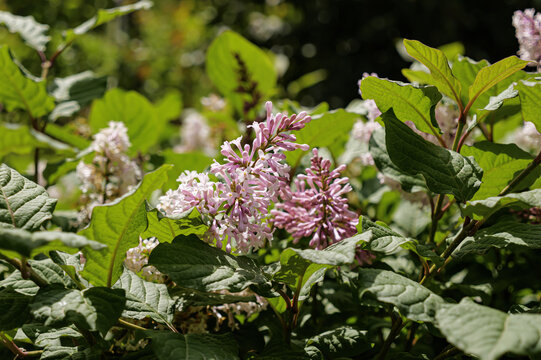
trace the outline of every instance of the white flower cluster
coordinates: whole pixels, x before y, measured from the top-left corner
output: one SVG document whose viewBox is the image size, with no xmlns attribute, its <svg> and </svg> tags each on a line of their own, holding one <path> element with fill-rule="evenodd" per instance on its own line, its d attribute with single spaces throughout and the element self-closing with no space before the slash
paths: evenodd
<svg viewBox="0 0 541 360">
<path fill-rule="evenodd" d="M 211 94 L 207 97 L 202 97 L 200 101 L 203 106 L 208 109 L 212 111 L 217 112 L 222 110 L 225 108 L 226 104 L 225 100 L 219 96 L 215 94 Z"/>
<path fill-rule="evenodd" d="M 111 121 L 108 128 L 103 129 L 94 136 L 94 140 L 90 147 L 95 153 L 92 163 L 88 164 L 82 161 L 77 165 L 76 172 L 77 176 L 81 182 L 81 188 L 85 205 L 81 212 L 83 221 L 89 219 L 93 207 L 113 200 L 128 192 L 138 183 L 142 175 L 139 166 L 125 154 L 131 145 L 127 133 L 127 129 L 122 122 L 115 122 Z"/>
<path fill-rule="evenodd" d="M 132 248 L 127 251 L 124 263 L 128 269 L 136 273 L 140 273 L 148 281 L 163 282 L 165 276 L 161 273 L 153 266 L 148 265 L 149 256 L 151 252 L 159 243 L 158 239 L 154 238 L 143 239 L 145 240 L 140 239 L 139 246 Z"/>
<path fill-rule="evenodd" d="M 196 151 L 202 151 L 206 154 L 212 156 L 215 152 L 215 147 L 211 137 L 211 130 L 204 117 L 196 111 L 191 109 L 186 111 L 186 116 L 184 117 L 181 132 L 181 144 L 173 149 L 175 152 L 182 153 Z"/>
<path fill-rule="evenodd" d="M 535 125 L 531 122 L 525 122 L 523 126 L 515 132 L 514 137 L 514 143 L 525 151 L 537 153 L 541 150 L 541 133 L 536 129 Z"/>
</svg>

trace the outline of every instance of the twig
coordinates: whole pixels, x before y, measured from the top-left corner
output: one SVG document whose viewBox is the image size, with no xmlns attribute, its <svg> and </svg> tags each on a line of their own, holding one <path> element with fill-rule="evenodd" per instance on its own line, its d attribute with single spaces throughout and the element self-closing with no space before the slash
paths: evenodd
<svg viewBox="0 0 541 360">
<path fill-rule="evenodd" d="M 402 319 L 398 316 L 394 318 L 392 314 L 392 326 L 390 332 L 385 340 L 379 353 L 376 358 L 376 360 L 384 360 L 394 340 L 399 333 L 403 326 L 404 325 Z"/>
<path fill-rule="evenodd" d="M 438 355 L 433 359 L 435 360 L 442 360 L 458 354 L 462 351 L 453 346 L 443 351 Z"/>
</svg>

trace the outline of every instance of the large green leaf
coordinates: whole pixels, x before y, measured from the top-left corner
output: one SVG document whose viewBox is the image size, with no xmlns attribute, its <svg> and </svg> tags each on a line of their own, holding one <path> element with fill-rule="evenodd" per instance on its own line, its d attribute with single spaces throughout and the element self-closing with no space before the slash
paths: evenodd
<svg viewBox="0 0 541 360">
<path fill-rule="evenodd" d="M 478 253 L 482 253 L 493 247 L 495 248 L 524 247 L 531 249 L 541 249 L 541 225 L 535 224 L 521 223 L 510 221 L 503 221 L 479 231 L 472 237 L 466 238 L 455 251 L 452 255 L 456 256 L 460 256 L 474 252 Z"/>
<path fill-rule="evenodd" d="M 420 174 L 425 178 L 427 186 L 433 192 L 439 194 L 453 194 L 460 203 L 470 199 L 480 187 L 483 171 L 472 158 L 465 157 L 453 151 L 435 145 L 425 140 L 404 124 L 397 119 L 391 109 L 382 115 L 385 125 L 386 145 L 389 156 L 393 163 L 405 173 L 413 175 Z"/>
<path fill-rule="evenodd" d="M 519 193 L 513 193 L 502 196 L 489 197 L 489 198 L 481 200 L 470 201 L 462 210 L 463 216 L 469 216 L 476 219 L 486 218 L 500 209 L 504 207 L 513 207 L 523 209 L 535 207 L 541 207 L 541 188 Z"/>
<path fill-rule="evenodd" d="M 176 301 L 169 296 L 168 290 L 166 285 L 146 281 L 131 271 L 125 268 L 120 278 L 112 288 L 124 289 L 126 293 L 126 306 L 122 313 L 123 317 L 135 319 L 141 319 L 149 317 L 158 322 L 164 324 L 170 324 L 173 319 Z"/>
<path fill-rule="evenodd" d="M 528 121 L 533 123 L 539 132 L 541 132 L 541 119 L 539 115 L 539 109 L 541 106 L 541 82 L 527 81 L 522 81 L 517 84 L 516 88 L 519 92 L 520 103 L 521 103 L 522 116 L 525 121 Z"/>
<path fill-rule="evenodd" d="M 355 121 L 359 118 L 358 114 L 348 112 L 342 109 L 326 112 L 320 115 L 314 115 L 311 122 L 306 125 L 301 131 L 295 132 L 298 144 L 308 144 L 312 147 L 332 147 L 340 137 L 348 133 L 352 128 Z M 298 149 L 286 153 L 287 162 L 293 165 L 297 164 L 305 153 L 302 150 Z M 341 154 L 333 154 L 337 156 Z"/>
<path fill-rule="evenodd" d="M 453 99 L 458 103 L 461 103 L 460 97 L 461 91 L 461 85 L 457 78 L 453 75 L 448 63 L 448 60 L 442 51 L 434 48 L 429 47 L 416 40 L 412 40 L 404 39 L 404 44 L 409 55 L 410 55 L 424 65 L 430 70 L 431 78 L 431 84 L 436 86 L 441 92 Z"/>
<path fill-rule="evenodd" d="M 366 331 L 362 331 L 348 326 L 342 326 L 335 329 L 321 333 L 306 340 L 305 349 L 308 347 L 316 347 L 325 357 L 325 359 L 330 359 L 346 357 L 354 357 L 372 348 L 371 344 L 366 337 Z"/>
<path fill-rule="evenodd" d="M 251 258 L 244 256 L 234 256 L 207 244 L 194 235 L 185 236 L 181 235 L 174 239 L 172 243 L 161 243 L 150 253 L 149 264 L 154 266 L 161 272 L 167 275 L 179 286 L 205 291 L 228 290 L 232 292 L 239 292 L 252 285 L 269 287 L 270 283 L 260 268 Z"/>
<path fill-rule="evenodd" d="M 388 154 L 385 142 L 385 128 L 380 128 L 373 132 L 369 142 L 369 150 L 379 171 L 383 173 L 386 176 L 400 183 L 403 190 L 411 192 L 424 191 L 426 190 L 426 182 L 421 174 L 413 175 L 407 173 L 403 171 L 393 163 Z"/>
<path fill-rule="evenodd" d="M 397 82 L 370 76 L 361 81 L 360 87 L 363 98 L 368 99 L 373 99 L 382 113 L 392 108 L 400 121 L 412 121 L 420 131 L 437 135 L 439 134 L 437 123 L 434 116 L 434 108 L 441 98 L 441 95 L 435 87 L 431 86 L 415 86 L 408 84 Z"/>
<path fill-rule="evenodd" d="M 377 300 L 394 305 L 399 309 L 402 315 L 411 320 L 418 321 L 432 322 L 437 311 L 445 302 L 442 298 L 418 283 L 391 271 L 377 269 L 361 268 L 359 271 L 359 287 L 361 290 L 360 296 L 369 293 L 373 294 Z"/>
<path fill-rule="evenodd" d="M 256 46 L 238 34 L 232 31 L 226 31 L 221 34 L 212 42 L 207 51 L 206 62 L 206 67 L 207 75 L 222 94 L 232 98 L 234 102 L 238 102 L 240 98 L 236 91 L 239 85 L 239 65 L 235 57 L 237 54 L 246 65 L 249 78 L 257 84 L 257 90 L 265 97 L 272 93 L 276 84 L 277 76 L 273 65 L 268 55 Z"/>
<path fill-rule="evenodd" d="M 452 64 L 452 72 L 455 77 L 460 81 L 461 85 L 461 99 L 463 104 L 467 104 L 469 97 L 468 90 L 470 86 L 474 83 L 476 77 L 479 70 L 489 65 L 489 64 L 486 60 L 482 60 L 478 62 L 466 57 L 459 56 Z"/>
<path fill-rule="evenodd" d="M 127 250 L 138 245 L 140 235 L 147 227 L 145 200 L 156 190 L 160 188 L 167 179 L 167 172 L 171 166 L 165 165 L 146 175 L 138 187 L 129 193 L 109 204 L 101 206 L 97 206 L 93 209 L 90 225 L 79 233 L 91 240 L 95 240 L 108 246 L 105 250 L 99 251 L 85 249 L 84 254 L 87 260 L 83 274 L 94 286 L 112 286 L 118 279 L 122 272 L 122 263 L 125 259 Z"/>
<path fill-rule="evenodd" d="M 112 289 L 101 287 L 94 287 L 81 291 L 73 289 L 66 289 L 56 286 L 49 286 L 40 290 L 34 299 L 31 305 L 31 312 L 35 319 L 42 322 L 47 326 L 63 326 L 74 324 L 81 326 L 85 329 L 93 331 L 99 331 L 103 336 L 116 323 L 122 312 L 126 301 L 124 290 L 118 289 Z"/>
<path fill-rule="evenodd" d="M 0 23 L 6 26 L 11 33 L 18 33 L 27 44 L 34 49 L 40 51 L 45 51 L 46 46 L 50 39 L 50 37 L 46 34 L 49 28 L 48 25 L 38 23 L 32 16 L 18 16 L 4 11 L 0 11 Z"/>
<path fill-rule="evenodd" d="M 55 231 L 44 231 L 30 232 L 22 229 L 0 228 L 0 249 L 14 251 L 24 256 L 29 257 L 39 251 L 41 247 L 52 245 L 61 245 L 71 248 L 79 248 L 89 247 L 94 250 L 101 250 L 107 246 L 96 241 L 88 240 L 86 237 L 71 233 Z"/>
<path fill-rule="evenodd" d="M 95 28 L 116 18 L 141 9 L 148 9 L 152 7 L 152 2 L 147 0 L 142 0 L 133 4 L 107 9 L 99 9 L 97 15 L 96 15 L 75 28 L 67 30 L 64 35 L 66 43 L 71 43 L 80 36 Z"/>
<path fill-rule="evenodd" d="M 149 331 L 148 334 L 152 340 L 152 348 L 158 360 L 175 360 L 179 359 L 200 360 L 236 360 L 240 359 L 238 355 L 239 352 L 237 343 L 231 333 L 219 335 L 211 334 L 189 334 L 185 335 L 168 332 Z"/>
<path fill-rule="evenodd" d="M 478 164 L 483 170 L 482 185 L 471 200 L 476 200 L 498 195 L 518 173 L 524 169 L 532 162 L 533 158 L 530 154 L 522 150 L 513 144 L 499 144 L 486 141 L 477 143 L 472 146 L 463 146 L 461 153 L 465 156 L 473 156 Z M 528 178 L 527 182 L 523 182 L 521 187 L 515 190 L 521 190 L 530 185 L 541 175 L 541 168 L 534 170 Z"/>
<path fill-rule="evenodd" d="M 180 216 L 173 218 L 166 217 L 156 209 L 147 212 L 148 226 L 144 233 L 142 234 L 142 238 L 156 237 L 161 242 L 171 242 L 177 235 L 187 235 L 191 234 L 202 235 L 208 230 L 208 226 L 203 221 L 201 215 L 197 209 L 193 208 Z"/>
<path fill-rule="evenodd" d="M 8 46 L 0 46 L 0 82 L 2 85 L 0 88 L 0 101 L 9 112 L 18 109 L 25 110 L 31 117 L 36 118 L 46 114 L 54 108 L 54 99 L 46 93 L 45 82 L 36 82 L 25 75 L 13 60 Z"/>
<path fill-rule="evenodd" d="M 466 353 L 475 355 L 483 360 L 494 360 L 506 353 L 510 353 L 518 355 L 533 355 L 541 353 L 541 315 L 533 314 L 508 314 L 498 310 L 476 304 L 466 299 L 457 304 L 447 305 L 439 310 L 436 315 L 437 326 L 448 341 Z"/>
<path fill-rule="evenodd" d="M 0 164 L 0 227 L 10 227 L 19 228 L 30 231 L 37 230 L 46 221 L 52 219 L 52 212 L 56 204 L 56 200 L 49 197 L 44 188 L 27 179 L 17 172 L 4 164 Z"/>
<path fill-rule="evenodd" d="M 92 105 L 91 112 L 89 118 L 89 123 L 93 133 L 103 128 L 107 127 L 110 121 L 120 121 L 124 123 L 128 130 L 128 135 L 132 146 L 129 151 L 134 154 L 138 152 L 144 153 L 159 140 L 161 133 L 165 129 L 166 119 L 158 111 L 154 105 L 143 96 L 136 92 L 132 91 L 126 91 L 116 88 L 108 91 L 102 99 L 95 100 Z"/>
<path fill-rule="evenodd" d="M 491 88 L 502 81 L 523 68 L 530 62 L 528 61 L 521 60 L 515 56 L 510 56 L 491 65 L 480 69 L 475 79 L 474 83 L 470 86 L 468 94 L 469 94 L 469 101 L 472 105 L 476 101 L 478 97 Z"/>
</svg>

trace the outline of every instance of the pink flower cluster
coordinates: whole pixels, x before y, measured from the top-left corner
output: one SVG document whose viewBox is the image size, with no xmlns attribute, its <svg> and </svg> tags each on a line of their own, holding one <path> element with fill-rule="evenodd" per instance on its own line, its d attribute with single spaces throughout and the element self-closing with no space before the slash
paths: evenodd
<svg viewBox="0 0 541 360">
<path fill-rule="evenodd" d="M 340 174 L 345 168 L 344 164 L 331 171 L 331 162 L 319 156 L 317 149 L 313 149 L 313 156 L 311 160 L 311 167 L 306 170 L 306 175 L 299 175 L 295 182 L 295 190 L 290 189 L 284 194 L 285 202 L 277 204 L 275 209 L 270 212 L 274 217 L 273 221 L 276 227 L 283 228 L 293 236 L 294 242 L 298 242 L 302 237 L 310 237 L 310 246 L 319 249 L 323 249 L 332 244 L 357 233 L 358 215 L 348 209 L 347 199 L 342 196 L 352 190 L 347 177 L 340 178 Z"/>
<path fill-rule="evenodd" d="M 535 9 L 527 9 L 523 11 L 515 11 L 512 20 L 513 25 L 516 30 L 516 35 L 520 47 L 518 53 L 523 60 L 530 60 L 538 62 L 541 60 L 541 14 L 535 12 Z"/>
<path fill-rule="evenodd" d="M 295 143 L 297 137 L 287 132 L 301 129 L 312 119 L 304 112 L 289 117 L 283 113 L 272 115 L 272 102 L 266 102 L 267 118 L 265 122 L 250 125 L 256 137 L 251 144 L 242 145 L 240 137 L 230 142 L 225 142 L 220 149 L 226 161 L 223 165 L 215 160 L 210 172 L 222 181 L 212 182 L 207 175 L 194 172 L 187 172 L 179 177 L 180 186 L 177 190 L 170 190 L 160 200 L 159 209 L 169 215 L 178 215 L 194 207 L 198 209 L 203 216 L 210 218 L 210 227 L 206 235 L 207 241 L 211 242 L 216 239 L 218 248 L 225 242 L 227 252 L 233 249 L 232 239 L 237 250 L 244 253 L 261 247 L 272 238 L 272 230 L 269 221 L 269 209 L 272 201 L 277 201 L 280 194 L 288 185 L 290 167 L 286 164 L 283 152 L 297 149 L 308 150 L 310 146 Z"/>
</svg>

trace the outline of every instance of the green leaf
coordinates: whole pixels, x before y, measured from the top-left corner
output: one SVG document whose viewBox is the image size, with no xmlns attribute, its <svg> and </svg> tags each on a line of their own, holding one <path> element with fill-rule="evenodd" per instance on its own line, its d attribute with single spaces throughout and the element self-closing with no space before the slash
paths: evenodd
<svg viewBox="0 0 541 360">
<path fill-rule="evenodd" d="M 46 221 L 52 219 L 52 212 L 56 204 L 56 200 L 49 197 L 44 188 L 27 179 L 17 172 L 4 164 L 0 164 L 0 227 L 13 227 L 31 231 L 37 230 Z"/>
<path fill-rule="evenodd" d="M 6 278 L 0 282 L 0 287 L 7 289 L 13 290 L 13 291 L 26 296 L 32 297 L 37 294 L 40 288 L 34 281 L 27 279 L 23 279 L 22 274 L 18 271 L 14 271 Z"/>
<path fill-rule="evenodd" d="M 336 266 L 349 265 L 355 261 L 355 257 L 357 245 L 363 242 L 369 242 L 372 236 L 371 231 L 367 231 L 360 234 L 340 241 L 322 250 L 304 249 L 289 248 L 284 250 L 280 256 L 280 269 L 274 273 L 273 280 L 284 283 L 295 289 L 299 286 L 299 281 L 301 281 L 300 299 L 302 300 L 308 295 L 313 284 L 322 280 L 325 273 L 328 268 Z"/>
<path fill-rule="evenodd" d="M 487 67 L 480 69 L 473 84 L 469 88 L 469 103 L 473 105 L 479 96 L 494 86 L 526 66 L 530 62 L 528 61 L 521 60 L 515 56 L 510 56 Z"/>
<path fill-rule="evenodd" d="M 443 299 L 418 283 L 391 271 L 377 269 L 361 268 L 359 271 L 359 287 L 361 290 L 360 296 L 362 297 L 366 293 L 370 293 L 374 295 L 378 301 L 391 304 L 397 307 L 400 311 L 402 315 L 411 320 L 418 321 L 432 322 L 437 311 L 444 303 Z"/>
<path fill-rule="evenodd" d="M 358 330 L 349 326 L 342 326 L 332 330 L 324 332 L 316 336 L 310 338 L 305 342 L 305 347 L 313 346 L 320 350 L 325 357 L 325 359 L 331 359 L 339 357 L 354 357 L 371 349 L 372 347 L 366 336 L 367 331 Z"/>
<path fill-rule="evenodd" d="M 92 141 L 84 137 L 75 133 L 73 129 L 66 126 L 60 126 L 54 123 L 49 123 L 47 127 L 47 134 L 58 140 L 62 141 L 64 143 L 81 150 L 88 148 Z"/>
<path fill-rule="evenodd" d="M 295 132 L 297 138 L 296 143 L 301 144 L 308 144 L 312 147 L 329 147 L 335 144 L 338 138 L 349 132 L 352 128 L 355 121 L 359 118 L 358 114 L 348 112 L 342 109 L 326 112 L 320 115 L 316 115 L 312 117 L 312 121 L 305 126 L 301 131 Z M 302 157 L 307 152 L 297 149 L 298 150 L 286 152 L 286 157 L 288 164 L 297 165 Z M 337 156 L 341 154 L 333 154 Z"/>
<path fill-rule="evenodd" d="M 0 290 L 0 309 L 2 310 L 0 313 L 0 330 L 11 330 L 21 326 L 25 323 L 29 315 L 28 308 L 29 305 L 32 300 L 32 296 L 27 296 L 12 289 L 8 288 Z"/>
<path fill-rule="evenodd" d="M 363 216 L 362 219 L 362 231 L 372 231 L 372 238 L 369 244 L 370 251 L 379 252 L 386 254 L 394 253 L 399 248 L 410 250 L 417 252 L 414 240 L 406 238 L 389 228 L 380 225 L 371 221 Z"/>
<path fill-rule="evenodd" d="M 87 260 L 83 274 L 95 286 L 112 286 L 118 279 L 122 272 L 122 263 L 125 259 L 127 250 L 138 245 L 140 235 L 146 228 L 148 224 L 146 215 L 145 200 L 156 190 L 160 188 L 167 179 L 167 172 L 171 165 L 164 165 L 153 172 L 145 175 L 139 186 L 129 193 L 109 204 L 95 207 L 92 213 L 91 221 L 88 227 L 82 230 L 80 234 L 92 240 L 98 241 L 108 246 L 105 250 L 99 251 L 85 249 L 84 254 Z"/>
<path fill-rule="evenodd" d="M 171 290 L 171 296 L 180 298 L 179 301 L 183 307 L 192 306 L 214 306 L 242 302 L 257 302 L 255 296 L 245 296 L 233 295 L 209 292 L 204 292 L 192 289 L 186 289 L 177 286 Z"/>
<path fill-rule="evenodd" d="M 72 279 L 79 288 L 84 288 L 89 287 L 88 282 L 80 277 L 80 272 L 82 272 L 84 266 L 81 263 L 81 253 L 71 254 L 59 251 L 52 250 L 48 253 L 52 261 L 63 269 L 68 276 Z"/>
<path fill-rule="evenodd" d="M 61 117 L 67 117 L 71 116 L 85 106 L 95 99 L 103 97 L 107 87 L 107 76 L 97 77 L 90 71 L 86 71 L 81 73 L 62 78 L 55 78 L 53 82 L 53 87 L 51 93 L 55 98 L 58 104 L 48 118 L 53 121 Z"/>
<path fill-rule="evenodd" d="M 502 107 L 505 101 L 511 99 L 518 97 L 518 92 L 515 88 L 515 84 L 513 82 L 508 88 L 504 90 L 496 96 L 490 96 L 488 103 L 482 110 L 494 111 Z M 512 113 L 508 110 L 514 110 L 511 108 L 506 111 Z"/>
<path fill-rule="evenodd" d="M 155 106 L 158 112 L 167 120 L 172 120 L 178 118 L 181 114 L 183 104 L 181 94 L 176 90 L 169 90 L 165 95 L 165 96 L 158 101 Z"/>
<path fill-rule="evenodd" d="M 476 219 L 487 218 L 500 209 L 504 207 L 512 207 L 522 209 L 526 209 L 534 207 L 541 207 L 541 188 L 519 193 L 513 193 L 502 196 L 489 197 L 487 199 L 471 201 L 462 209 L 462 214 Z"/>
<path fill-rule="evenodd" d="M 207 50 L 206 63 L 206 70 L 208 76 L 219 91 L 225 96 L 233 98 L 233 102 L 238 102 L 241 95 L 236 93 L 239 83 L 239 65 L 235 58 L 236 53 L 246 65 L 249 78 L 257 84 L 257 90 L 265 97 L 272 93 L 276 84 L 277 76 L 272 62 L 266 53 L 240 35 L 232 31 L 228 30 L 219 35 L 211 44 Z"/>
<path fill-rule="evenodd" d="M 393 163 L 404 172 L 411 175 L 421 174 L 425 178 L 428 188 L 433 192 L 439 194 L 451 194 L 455 196 L 458 202 L 462 202 L 471 198 L 481 186 L 482 170 L 472 158 L 465 157 L 453 151 L 442 148 L 425 140 L 396 118 L 391 109 L 382 115 L 386 130 L 386 142 L 388 154 Z"/>
<path fill-rule="evenodd" d="M 37 23 L 33 16 L 18 16 L 4 11 L 0 11 L 0 23 L 6 26 L 11 33 L 18 33 L 27 45 L 36 50 L 44 52 L 50 39 L 50 37 L 46 34 L 49 28 L 48 25 Z"/>
<path fill-rule="evenodd" d="M 476 200 L 498 195 L 518 173 L 524 169 L 532 162 L 533 158 L 530 154 L 522 150 L 513 144 L 500 144 L 484 141 L 471 146 L 463 146 L 461 153 L 465 156 L 473 156 L 478 164 L 483 170 L 482 185 L 471 200 Z M 528 177 L 527 182 L 523 182 L 521 188 L 518 188 L 519 191 L 527 187 L 541 175 L 541 168 L 532 172 Z"/>
<path fill-rule="evenodd" d="M 106 247 L 105 245 L 95 241 L 89 240 L 83 236 L 72 233 L 61 232 L 57 231 L 45 231 L 31 232 L 20 229 L 0 228 L 0 249 L 14 251 L 26 257 L 29 257 L 38 252 L 40 248 L 51 244 L 61 244 L 67 247 L 80 249 L 87 246 L 95 250 L 100 250 Z"/>
<path fill-rule="evenodd" d="M 516 86 L 516 88 L 519 92 L 519 96 L 521 105 L 522 115 L 524 121 L 528 121 L 533 123 L 538 131 L 541 132 L 541 119 L 539 116 L 539 109 L 541 106 L 541 82 L 527 81 L 520 81 Z"/>
<path fill-rule="evenodd" d="M 361 80 L 360 89 L 364 99 L 373 99 L 382 113 L 392 108 L 400 121 L 412 121 L 418 130 L 428 133 L 439 135 L 438 126 L 434 116 L 434 108 L 441 98 L 441 95 L 435 87 L 431 86 L 418 86 L 387 80 L 371 76 Z"/>
<path fill-rule="evenodd" d="M 183 214 L 174 218 L 170 218 L 166 217 L 156 209 L 147 212 L 148 227 L 142 235 L 142 238 L 156 237 L 161 242 L 170 242 L 179 235 L 187 235 L 191 234 L 202 235 L 207 231 L 208 227 L 202 220 L 201 215 L 197 209 L 195 208 L 187 211 Z"/>
<path fill-rule="evenodd" d="M 219 335 L 211 334 L 177 334 L 170 332 L 147 331 L 147 333 L 152 340 L 152 348 L 158 360 L 174 360 L 179 359 L 202 360 L 210 359 L 215 360 L 240 360 L 238 355 L 239 351 L 237 343 L 231 333 Z"/>
<path fill-rule="evenodd" d="M 99 359 L 103 351 L 98 348 L 94 347 L 86 348 L 82 346 L 66 346 L 50 345 L 45 347 L 41 355 L 40 360 L 56 360 L 60 359 L 65 360 L 92 360 Z"/>
<path fill-rule="evenodd" d="M 448 60 L 442 51 L 434 48 L 429 47 L 416 40 L 412 40 L 404 39 L 404 45 L 409 55 L 410 55 L 427 67 L 430 71 L 432 83 L 431 84 L 436 86 L 441 92 L 453 99 L 461 106 L 461 101 L 460 97 L 461 91 L 461 85 L 457 78 L 453 75 L 448 63 Z"/>
<path fill-rule="evenodd" d="M 112 288 L 117 289 L 123 289 L 126 293 L 126 306 L 122 313 L 123 317 L 140 320 L 149 317 L 158 322 L 164 324 L 171 326 L 170 324 L 173 319 L 176 301 L 169 296 L 168 290 L 166 285 L 146 281 L 131 271 L 125 268 L 121 276 Z"/>
<path fill-rule="evenodd" d="M 430 209 L 420 202 L 401 201 L 392 214 L 392 220 L 395 226 L 401 230 L 405 236 L 416 237 L 424 231 L 431 222 L 431 218 Z"/>
<path fill-rule="evenodd" d="M 462 256 L 473 252 L 482 253 L 493 247 L 497 248 L 524 247 L 531 249 L 541 249 L 541 225 L 535 224 L 520 223 L 512 221 L 504 221 L 478 231 L 473 237 L 466 238 L 454 252 L 452 256 Z"/>
<path fill-rule="evenodd" d="M 29 154 L 36 148 L 51 150 L 56 153 L 68 156 L 73 154 L 76 150 L 69 146 L 54 139 L 42 133 L 39 133 L 28 126 L 5 123 L 6 124 L 0 124 L 0 158 L 4 157 L 9 154 L 13 154 L 24 155 Z"/>
<path fill-rule="evenodd" d="M 400 183 L 403 190 L 411 192 L 426 191 L 426 182 L 421 174 L 413 175 L 408 174 L 395 165 L 389 156 L 385 142 L 385 128 L 380 128 L 373 132 L 369 142 L 369 150 L 374 160 L 376 167 L 386 176 Z"/>
<path fill-rule="evenodd" d="M 166 120 L 158 111 L 155 106 L 143 96 L 136 92 L 132 91 L 126 91 L 114 88 L 108 91 L 102 99 L 95 100 L 92 105 L 91 111 L 89 117 L 89 124 L 94 134 L 101 129 L 107 127 L 110 121 L 120 121 L 124 123 L 128 130 L 128 135 L 131 143 L 130 154 L 135 154 L 138 152 L 145 153 L 149 148 L 157 143 L 166 124 Z"/>
<path fill-rule="evenodd" d="M 488 61 L 482 60 L 478 62 L 466 57 L 459 56 L 452 64 L 452 72 L 455 77 L 460 81 L 461 85 L 461 99 L 463 104 L 467 104 L 469 97 L 468 88 L 473 84 L 478 73 L 481 69 L 489 65 Z"/>
<path fill-rule="evenodd" d="M 99 331 L 103 336 L 116 323 L 122 312 L 126 301 L 124 294 L 124 290 L 118 289 L 112 289 L 101 287 L 94 287 L 81 291 L 73 289 L 63 289 L 57 286 L 50 286 L 40 289 L 30 306 L 32 314 L 37 321 L 43 322 L 45 326 L 64 326 L 72 324 L 79 326 L 91 331 Z"/>
<path fill-rule="evenodd" d="M 436 315 L 437 326 L 449 342 L 465 352 L 476 356 L 483 360 L 494 360 L 506 353 L 510 353 L 518 355 L 535 355 L 541 353 L 541 338 L 539 334 L 541 330 L 541 315 L 533 314 L 508 314 L 498 310 L 476 304 L 469 300 L 465 299 L 458 304 L 448 305 L 439 310 Z"/>
<path fill-rule="evenodd" d="M 234 256 L 207 244 L 194 235 L 185 236 L 181 235 L 174 239 L 172 243 L 161 243 L 150 253 L 149 264 L 154 266 L 161 272 L 169 276 L 178 286 L 206 291 L 228 290 L 232 292 L 239 292 L 252 285 L 269 287 L 270 283 L 260 268 L 251 258 L 244 256 Z"/>
<path fill-rule="evenodd" d="M 150 9 L 153 5 L 151 1 L 143 0 L 133 4 L 107 9 L 99 9 L 97 15 L 88 20 L 75 28 L 67 30 L 64 35 L 65 41 L 68 44 L 72 42 L 80 36 L 95 28 L 116 18 L 141 9 Z"/>
<path fill-rule="evenodd" d="M 201 172 L 208 168 L 213 162 L 212 158 L 200 152 L 176 153 L 171 150 L 165 150 L 159 154 L 164 157 L 164 163 L 175 165 L 169 173 L 169 179 L 163 187 L 164 190 L 173 189 L 179 188 L 178 187 L 177 179 L 185 170 Z"/>
<path fill-rule="evenodd" d="M 37 118 L 46 114 L 54 108 L 54 101 L 52 97 L 47 94 L 44 82 L 37 82 L 24 75 L 20 68 L 16 64 L 12 58 L 9 48 L 6 46 L 0 46 L 0 82 L 2 85 L 0 88 L 0 101 L 9 112 L 18 109 L 24 110 L 33 118 Z"/>
<path fill-rule="evenodd" d="M 293 251 L 301 258 L 315 264 L 329 265 L 334 266 L 339 266 L 352 264 L 355 260 L 355 254 L 356 246 L 362 242 L 369 242 L 372 236 L 370 230 L 346 239 L 344 239 L 333 244 L 322 250 L 289 248 L 290 249 L 285 249 Z"/>
<path fill-rule="evenodd" d="M 58 346 L 62 345 L 63 340 L 78 340 L 82 338 L 82 335 L 74 329 L 70 327 L 65 327 L 57 329 L 39 324 L 24 324 L 21 329 L 27 337 L 37 346 L 41 347 Z"/>
<path fill-rule="evenodd" d="M 402 71 L 401 71 L 405 78 L 406 78 L 411 82 L 421 84 L 434 84 L 434 81 L 431 74 L 428 72 L 422 70 L 402 69 Z"/>
</svg>

